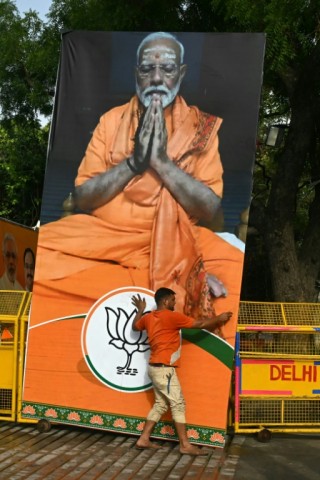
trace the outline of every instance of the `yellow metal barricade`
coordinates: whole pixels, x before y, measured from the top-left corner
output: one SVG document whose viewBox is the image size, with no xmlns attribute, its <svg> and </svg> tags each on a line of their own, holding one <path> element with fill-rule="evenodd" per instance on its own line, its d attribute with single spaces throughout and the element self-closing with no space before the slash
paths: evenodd
<svg viewBox="0 0 320 480">
<path fill-rule="evenodd" d="M 20 417 L 22 384 L 23 378 L 23 368 L 25 352 L 25 344 L 28 320 L 28 315 L 32 294 L 24 291 L 0 291 L 0 420 L 15 421 L 21 421 Z"/>
<path fill-rule="evenodd" d="M 26 292 L 20 291 L 0 291 L 0 366 L 0 420 L 15 420 L 17 403 L 17 371 L 18 349 L 19 325 L 19 321 L 26 297 Z"/>
<path fill-rule="evenodd" d="M 17 384 L 17 410 L 16 419 L 18 422 L 31 423 L 35 423 L 38 421 L 33 419 L 29 419 L 21 417 L 23 388 L 24 372 L 26 350 L 27 336 L 29 316 L 31 305 L 32 295 L 33 294 L 29 293 L 23 308 L 21 317 L 19 323 L 19 333 L 18 356 L 18 361 Z"/>
<path fill-rule="evenodd" d="M 235 385 L 234 426 L 235 432 L 259 432 L 260 440 L 269 440 L 271 431 L 292 432 L 320 432 L 320 303 L 281 303 L 241 302 L 237 331 L 236 352 Z"/>
</svg>

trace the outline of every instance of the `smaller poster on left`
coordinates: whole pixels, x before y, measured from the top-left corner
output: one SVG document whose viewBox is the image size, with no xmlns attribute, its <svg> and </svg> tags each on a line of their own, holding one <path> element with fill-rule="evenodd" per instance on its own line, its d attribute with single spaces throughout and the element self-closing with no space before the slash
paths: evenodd
<svg viewBox="0 0 320 480">
<path fill-rule="evenodd" d="M 22 290 L 32 292 L 36 259 L 36 253 L 38 236 L 38 232 L 36 229 L 29 227 L 1 218 L 0 219 L 0 240 L 1 244 L 0 267 L 0 290 Z"/>
</svg>

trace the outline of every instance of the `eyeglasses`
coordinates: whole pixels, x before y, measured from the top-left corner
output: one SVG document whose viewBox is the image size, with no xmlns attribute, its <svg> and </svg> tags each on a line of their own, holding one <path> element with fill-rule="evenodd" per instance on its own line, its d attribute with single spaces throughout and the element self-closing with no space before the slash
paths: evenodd
<svg viewBox="0 0 320 480">
<path fill-rule="evenodd" d="M 138 70 L 140 77 L 147 77 L 152 75 L 156 69 L 157 68 L 159 68 L 160 72 L 166 77 L 171 78 L 169 77 L 174 77 L 177 73 L 179 66 L 175 64 L 171 63 L 167 64 L 143 64 L 138 66 Z"/>
<path fill-rule="evenodd" d="M 17 257 L 16 253 L 12 252 L 7 252 L 4 254 L 7 259 L 8 259 L 12 258 L 14 261 Z"/>
</svg>

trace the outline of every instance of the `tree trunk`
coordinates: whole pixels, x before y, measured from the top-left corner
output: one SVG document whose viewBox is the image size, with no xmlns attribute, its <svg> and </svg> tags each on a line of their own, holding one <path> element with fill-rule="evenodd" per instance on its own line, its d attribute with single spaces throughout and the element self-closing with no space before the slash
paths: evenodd
<svg viewBox="0 0 320 480">
<path fill-rule="evenodd" d="M 314 293 L 315 273 L 319 271 L 320 259 L 320 213 L 318 209 L 320 202 L 317 195 L 310 211 L 309 225 L 305 232 L 303 245 L 300 253 L 295 240 L 294 229 L 294 224 L 299 186 L 306 162 L 318 161 L 313 154 L 314 146 L 317 141 L 316 132 L 317 117 L 319 110 L 317 102 L 318 82 L 320 78 L 319 44 L 303 67 L 299 78 L 296 83 L 291 103 L 291 122 L 285 145 L 278 158 L 278 169 L 273 179 L 266 212 L 264 234 L 270 265 L 275 300 L 297 302 L 306 301 L 311 298 Z"/>
<path fill-rule="evenodd" d="M 274 301 L 291 302 L 300 302 L 305 300 L 305 291 L 299 275 L 299 263 L 297 257 L 293 229 L 292 225 L 288 222 L 284 227 L 277 228 L 277 218 L 275 218 L 271 225 L 267 230 L 265 237 L 267 247 L 272 280 L 272 284 L 274 297 Z"/>
</svg>

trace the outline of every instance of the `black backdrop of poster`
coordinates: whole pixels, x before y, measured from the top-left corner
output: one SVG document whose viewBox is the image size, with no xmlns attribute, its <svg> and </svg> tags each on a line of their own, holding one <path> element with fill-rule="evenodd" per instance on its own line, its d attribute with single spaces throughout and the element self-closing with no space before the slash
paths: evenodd
<svg viewBox="0 0 320 480">
<path fill-rule="evenodd" d="M 41 224 L 56 220 L 62 216 L 62 203 L 73 189 L 77 170 L 93 131 L 103 113 L 113 107 L 126 103 L 135 92 L 134 68 L 136 63 L 136 51 L 141 40 L 146 36 L 147 32 L 109 32 L 71 31 L 63 34 L 53 117 L 49 145 L 41 217 Z M 202 110 L 224 118 L 219 134 L 221 157 L 224 169 L 224 195 L 222 204 L 224 215 L 224 230 L 233 233 L 243 209 L 249 206 L 250 200 L 259 105 L 262 76 L 265 35 L 261 33 L 225 33 L 217 34 L 184 32 L 176 35 L 185 47 L 184 63 L 188 64 L 188 70 L 180 91 L 187 103 L 196 105 Z"/>
</svg>

